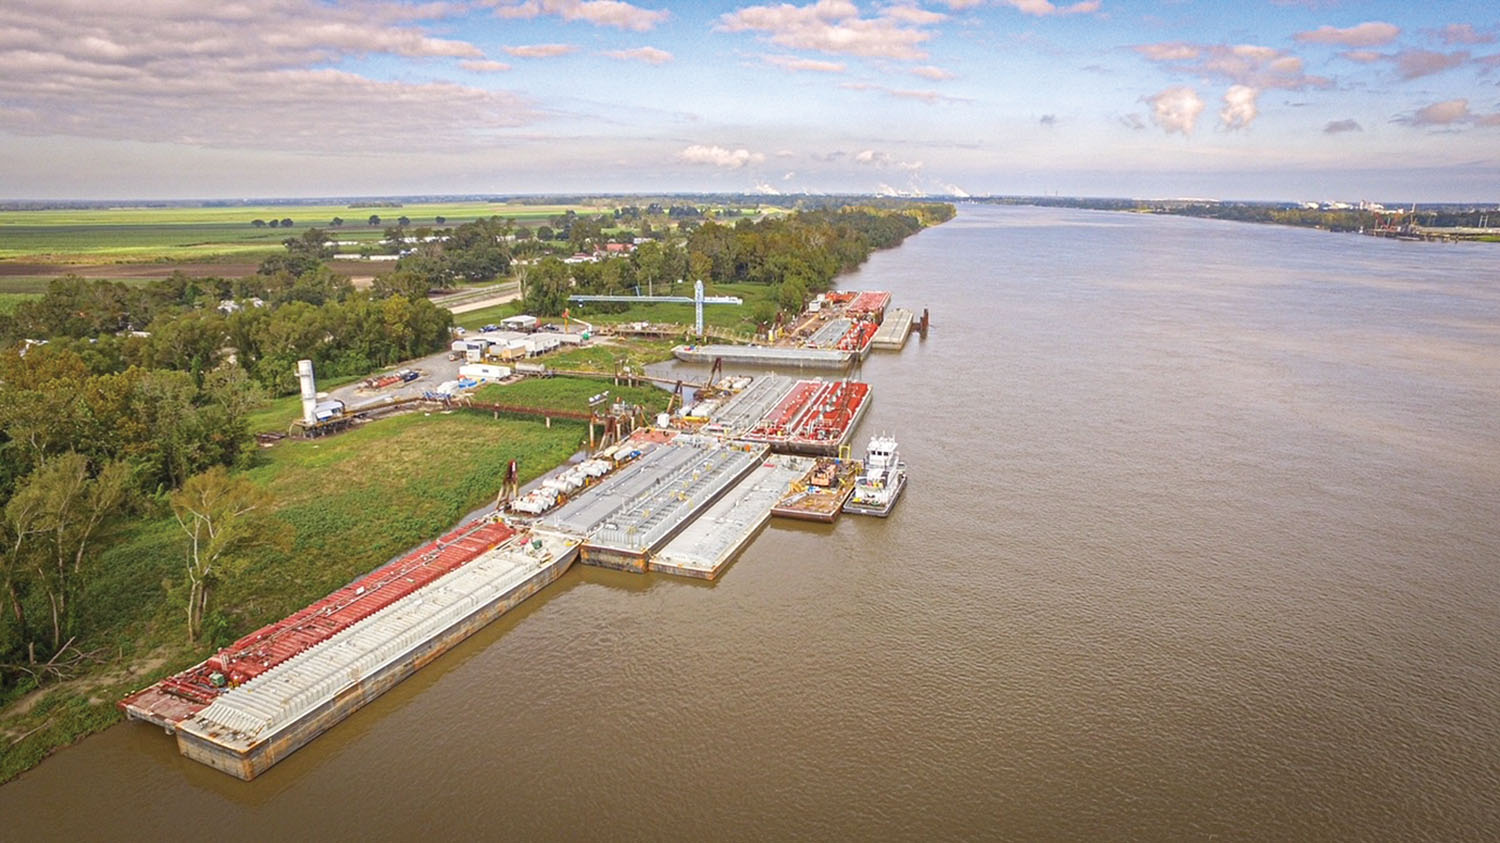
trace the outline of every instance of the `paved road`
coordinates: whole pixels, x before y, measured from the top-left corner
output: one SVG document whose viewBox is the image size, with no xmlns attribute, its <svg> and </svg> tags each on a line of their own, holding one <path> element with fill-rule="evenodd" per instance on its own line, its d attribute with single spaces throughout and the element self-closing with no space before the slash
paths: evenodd
<svg viewBox="0 0 1500 843">
<path fill-rule="evenodd" d="M 477 298 L 470 298 L 462 295 L 451 297 L 459 300 L 451 305 L 445 305 L 442 300 L 434 301 L 438 306 L 448 308 L 451 313 L 458 314 L 481 309 L 512 301 L 521 297 L 521 292 L 519 283 L 506 284 L 503 290 L 497 290 L 494 294 Z"/>
<path fill-rule="evenodd" d="M 343 401 L 349 410 L 358 410 L 390 398 L 417 397 L 445 382 L 458 379 L 458 368 L 466 361 L 449 361 L 447 350 L 404 363 L 401 367 L 416 370 L 421 376 L 416 380 L 376 390 L 365 389 L 358 382 L 336 388 L 329 393 L 331 398 Z"/>
</svg>

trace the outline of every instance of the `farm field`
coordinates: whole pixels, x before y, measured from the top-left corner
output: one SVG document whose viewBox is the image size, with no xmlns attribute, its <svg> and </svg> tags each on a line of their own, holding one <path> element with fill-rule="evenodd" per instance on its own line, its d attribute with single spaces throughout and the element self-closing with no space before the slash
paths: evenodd
<svg viewBox="0 0 1500 843">
<path fill-rule="evenodd" d="M 397 207 L 350 206 L 341 204 L 137 207 L 0 211 L 0 275 L 50 276 L 64 273 L 69 265 L 160 262 L 257 263 L 260 257 L 278 251 L 282 240 L 313 227 L 329 228 L 338 240 L 378 240 L 386 227 L 405 215 L 412 226 L 435 225 L 438 215 L 450 226 L 493 215 L 533 223 L 564 212 L 597 213 L 605 208 L 579 205 L 541 205 L 472 202 L 410 203 Z M 39 272 L 17 272 L 6 269 L 11 261 L 46 267 Z M 292 219 L 291 227 L 255 227 L 252 221 Z M 342 227 L 329 226 L 335 216 L 346 220 Z M 371 215 L 380 217 L 379 224 L 369 225 Z"/>
</svg>

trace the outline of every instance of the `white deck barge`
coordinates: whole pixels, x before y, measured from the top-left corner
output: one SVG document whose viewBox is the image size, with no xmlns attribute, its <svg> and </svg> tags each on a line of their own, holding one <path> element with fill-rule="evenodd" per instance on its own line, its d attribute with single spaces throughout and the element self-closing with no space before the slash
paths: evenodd
<svg viewBox="0 0 1500 843">
<path fill-rule="evenodd" d="M 815 462 L 814 458 L 785 455 L 770 455 L 734 488 L 688 526 L 650 560 L 649 570 L 665 573 L 707 579 L 715 579 L 770 519 L 771 509 L 793 483 L 807 473 Z"/>
</svg>

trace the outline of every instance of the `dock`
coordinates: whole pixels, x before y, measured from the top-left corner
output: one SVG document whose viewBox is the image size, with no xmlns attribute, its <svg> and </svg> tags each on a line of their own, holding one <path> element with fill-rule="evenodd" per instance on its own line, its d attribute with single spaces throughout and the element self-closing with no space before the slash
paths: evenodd
<svg viewBox="0 0 1500 843">
<path fill-rule="evenodd" d="M 769 450 L 763 443 L 725 442 L 709 437 L 681 433 L 661 442 L 652 442 L 632 463 L 621 468 L 600 483 L 584 491 L 541 522 L 546 528 L 583 537 L 580 559 L 586 564 L 636 572 L 647 571 L 647 558 L 761 462 Z"/>
<path fill-rule="evenodd" d="M 836 349 L 799 348 L 795 347 L 712 344 L 699 345 L 681 345 L 674 347 L 673 354 L 680 360 L 698 363 L 711 363 L 720 358 L 726 363 L 760 366 L 777 366 L 804 369 L 843 370 L 851 365 L 857 355 L 853 352 Z"/>
<path fill-rule="evenodd" d="M 911 331 L 914 320 L 913 312 L 903 308 L 893 308 L 885 316 L 871 343 L 872 348 L 880 350 L 899 350 L 903 348 Z"/>
<path fill-rule="evenodd" d="M 774 455 L 767 458 L 742 481 L 668 543 L 648 564 L 650 571 L 712 580 L 718 576 L 770 519 L 772 507 L 786 494 L 791 484 L 806 475 L 815 461 L 811 458 L 786 455 Z"/>
</svg>

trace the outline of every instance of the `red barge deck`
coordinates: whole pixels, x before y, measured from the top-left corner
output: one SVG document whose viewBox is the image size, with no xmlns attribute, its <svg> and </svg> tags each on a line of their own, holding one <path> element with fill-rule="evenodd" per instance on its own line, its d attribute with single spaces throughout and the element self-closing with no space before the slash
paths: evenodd
<svg viewBox="0 0 1500 843">
<path fill-rule="evenodd" d="M 123 698 L 117 705 L 131 718 L 152 722 L 172 733 L 181 721 L 194 717 L 227 690 L 239 686 L 459 568 L 513 537 L 517 531 L 503 522 L 485 522 L 463 526 L 362 577 L 288 617 L 245 636 L 198 665 Z"/>
<path fill-rule="evenodd" d="M 837 455 L 841 447 L 847 443 L 870 398 L 869 384 L 856 381 L 833 381 L 803 380 L 797 382 L 778 404 L 740 438 L 770 444 L 773 450 L 824 456 Z"/>
</svg>

